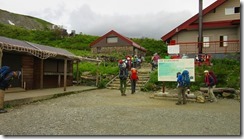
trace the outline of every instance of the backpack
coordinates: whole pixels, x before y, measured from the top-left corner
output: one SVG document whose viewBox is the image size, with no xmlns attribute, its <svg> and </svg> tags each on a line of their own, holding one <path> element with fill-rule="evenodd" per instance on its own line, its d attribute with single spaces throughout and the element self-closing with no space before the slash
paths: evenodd
<svg viewBox="0 0 244 139">
<path fill-rule="evenodd" d="M 4 67 L 0 68 L 0 82 L 5 79 L 6 76 L 9 72 L 10 74 L 10 68 L 7 66 L 2 66 Z"/>
<path fill-rule="evenodd" d="M 217 80 L 216 76 L 213 71 L 209 71 L 209 74 L 213 77 L 214 81 L 215 86 L 217 84 Z"/>
<path fill-rule="evenodd" d="M 182 72 L 182 84 L 184 87 L 188 87 L 190 84 L 190 82 L 189 71 L 185 70 Z"/>
<path fill-rule="evenodd" d="M 126 67 L 122 64 L 120 64 L 119 67 L 119 77 L 121 80 L 125 80 L 127 77 L 127 71 Z"/>
</svg>

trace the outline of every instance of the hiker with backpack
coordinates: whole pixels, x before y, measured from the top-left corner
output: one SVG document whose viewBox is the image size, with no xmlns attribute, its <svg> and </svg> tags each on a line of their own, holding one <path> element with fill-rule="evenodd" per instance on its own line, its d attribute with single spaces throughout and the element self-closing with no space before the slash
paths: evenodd
<svg viewBox="0 0 244 139">
<path fill-rule="evenodd" d="M 176 105 L 186 104 L 187 103 L 186 101 L 186 97 L 185 93 L 188 88 L 189 88 L 190 84 L 189 72 L 188 70 L 184 70 L 182 73 L 178 72 L 177 75 L 177 80 L 178 86 L 177 84 L 178 90 L 178 103 L 177 101 Z M 183 98 L 183 102 L 182 100 Z"/>
<path fill-rule="evenodd" d="M 120 85 L 121 96 L 126 96 L 126 92 L 125 94 L 126 90 L 126 86 L 128 74 L 128 71 L 126 67 L 126 63 L 122 60 L 119 60 L 119 66 L 118 64 L 119 68 L 119 71 Z"/>
<path fill-rule="evenodd" d="M 130 76 L 131 86 L 131 94 L 134 94 L 136 89 L 136 83 L 139 78 L 138 77 L 138 70 L 137 72 L 136 68 L 131 68 Z"/>
<path fill-rule="evenodd" d="M 216 83 L 217 80 L 211 75 L 210 74 L 208 70 L 206 70 L 204 71 L 205 75 L 205 79 L 204 77 L 205 81 L 204 79 L 205 84 L 208 88 L 208 94 L 210 103 L 211 102 L 217 102 L 217 98 L 215 96 L 213 92 L 213 88 L 215 87 Z"/>
<path fill-rule="evenodd" d="M 7 66 L 3 66 L 0 70 L 0 113 L 4 113 L 8 111 L 4 110 L 4 96 L 5 92 L 4 91 L 10 87 L 11 87 L 11 82 L 12 82 L 14 78 L 18 79 L 20 78 L 21 72 L 19 71 L 11 71 L 9 67 Z"/>
</svg>

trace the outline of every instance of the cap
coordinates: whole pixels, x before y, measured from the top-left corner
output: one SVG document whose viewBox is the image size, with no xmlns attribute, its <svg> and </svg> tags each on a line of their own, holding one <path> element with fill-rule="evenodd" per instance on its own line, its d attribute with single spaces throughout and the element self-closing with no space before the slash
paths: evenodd
<svg viewBox="0 0 244 139">
<path fill-rule="evenodd" d="M 124 62 L 121 60 L 119 60 L 119 63 L 122 64 Z"/>
<path fill-rule="evenodd" d="M 205 69 L 204 73 L 208 73 L 210 71 L 206 70 Z"/>
</svg>

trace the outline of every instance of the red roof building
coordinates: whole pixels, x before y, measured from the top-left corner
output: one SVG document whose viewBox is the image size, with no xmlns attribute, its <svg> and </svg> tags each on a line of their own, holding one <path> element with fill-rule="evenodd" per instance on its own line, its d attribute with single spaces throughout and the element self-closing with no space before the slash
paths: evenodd
<svg viewBox="0 0 244 139">
<path fill-rule="evenodd" d="M 202 37 L 203 42 L 198 42 L 198 38 L 199 24 L 198 20 L 199 16 L 198 13 L 160 38 L 167 43 L 175 42 L 175 44 L 180 46 L 180 54 L 194 54 L 198 53 L 198 49 L 199 43 L 202 43 L 202 52 L 205 53 L 215 54 L 240 53 L 240 34 L 241 30 L 240 25 L 240 0 L 217 0 L 209 6 L 202 11 L 202 15 L 203 23 L 202 21 L 203 39 Z"/>
<path fill-rule="evenodd" d="M 104 54 L 119 53 L 125 55 L 130 55 L 145 56 L 146 52 L 146 49 L 124 36 L 120 34 L 113 30 L 111 30 L 111 31 L 102 36 L 90 44 L 91 49 L 92 53 L 99 54 Z"/>
</svg>

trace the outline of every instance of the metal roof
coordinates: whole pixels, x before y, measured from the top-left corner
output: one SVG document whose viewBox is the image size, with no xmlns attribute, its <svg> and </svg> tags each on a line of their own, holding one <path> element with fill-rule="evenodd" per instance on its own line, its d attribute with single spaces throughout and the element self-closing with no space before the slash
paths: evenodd
<svg viewBox="0 0 244 139">
<path fill-rule="evenodd" d="M 24 52 L 30 53 L 42 59 L 45 59 L 49 57 L 62 56 L 67 57 L 72 59 L 77 58 L 74 54 L 64 49 L 52 47 L 51 46 L 47 46 L 33 43 L 25 41 L 18 40 L 5 37 L 0 36 L 0 43 L 3 45 L 0 45 L 1 48 L 7 50 L 11 50 L 15 51 Z M 46 56 L 43 56 L 44 55 Z"/>
</svg>

